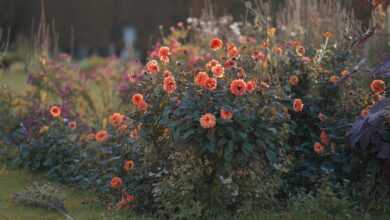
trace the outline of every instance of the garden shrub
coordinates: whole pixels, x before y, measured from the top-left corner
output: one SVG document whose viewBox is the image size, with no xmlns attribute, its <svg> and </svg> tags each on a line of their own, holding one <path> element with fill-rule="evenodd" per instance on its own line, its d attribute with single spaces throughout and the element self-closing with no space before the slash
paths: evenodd
<svg viewBox="0 0 390 220">
<path fill-rule="evenodd" d="M 254 22 L 234 22 L 229 16 L 218 19 L 208 17 L 188 19 L 187 24 L 179 23 L 152 50 L 145 66 L 135 63 L 125 63 L 115 58 L 101 59 L 95 57 L 77 64 L 65 55 L 53 58 L 40 54 L 40 59 L 32 63 L 28 83 L 31 91 L 23 97 L 29 109 L 28 113 L 17 118 L 22 125 L 11 135 L 20 152 L 14 161 L 19 165 L 46 172 L 53 179 L 97 192 L 103 202 L 113 209 L 130 209 L 139 213 L 152 215 L 162 219 L 199 219 L 247 215 L 251 210 L 280 212 L 288 210 L 332 216 L 348 217 L 356 211 L 379 210 L 379 201 L 387 195 L 380 175 L 387 172 L 388 160 L 388 124 L 383 120 L 388 114 L 386 94 L 386 74 L 363 75 L 365 62 L 354 42 L 357 36 L 342 40 L 342 36 L 351 36 L 350 27 L 343 33 L 324 32 L 320 45 L 308 45 L 299 34 L 293 38 L 282 28 L 274 27 L 257 13 Z M 345 135 L 358 115 L 357 120 L 348 135 L 349 143 L 345 141 Z M 356 192 L 370 186 L 361 196 Z"/>
</svg>

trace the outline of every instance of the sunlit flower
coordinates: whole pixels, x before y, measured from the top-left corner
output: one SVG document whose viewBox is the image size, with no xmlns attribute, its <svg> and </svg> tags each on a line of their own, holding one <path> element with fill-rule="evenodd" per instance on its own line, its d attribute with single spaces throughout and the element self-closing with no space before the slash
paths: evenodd
<svg viewBox="0 0 390 220">
<path fill-rule="evenodd" d="M 214 59 L 210 60 L 206 65 L 206 67 L 208 70 L 212 70 L 213 67 L 220 64 L 219 61 L 218 61 Z"/>
<path fill-rule="evenodd" d="M 252 80 L 250 82 L 249 80 L 246 84 L 246 91 L 249 93 L 251 93 L 255 91 L 256 87 L 256 82 Z"/>
<path fill-rule="evenodd" d="M 122 179 L 119 177 L 113 177 L 111 181 L 111 187 L 114 189 L 118 189 L 122 187 L 123 183 Z"/>
<path fill-rule="evenodd" d="M 231 120 L 233 116 L 233 113 L 230 111 L 224 110 L 226 109 L 221 109 L 220 112 L 220 117 L 224 120 Z"/>
<path fill-rule="evenodd" d="M 224 67 L 219 64 L 216 65 L 211 68 L 213 69 L 211 69 L 215 77 L 220 78 L 222 78 L 224 75 L 225 71 Z"/>
<path fill-rule="evenodd" d="M 149 108 L 149 104 L 144 101 L 145 102 L 143 102 L 138 105 L 137 106 L 138 110 L 139 108 L 140 110 L 145 112 Z"/>
<path fill-rule="evenodd" d="M 267 35 L 269 38 L 273 38 L 275 36 L 276 32 L 277 29 L 274 27 L 270 27 L 272 28 L 268 28 L 267 31 Z"/>
<path fill-rule="evenodd" d="M 211 78 L 210 76 L 206 82 L 205 87 L 207 90 L 212 91 L 216 90 L 217 86 L 217 80 L 215 78 Z"/>
<path fill-rule="evenodd" d="M 221 49 L 223 46 L 223 41 L 221 39 L 217 38 L 213 38 L 210 42 L 210 45 L 211 49 L 216 50 L 214 51 Z"/>
<path fill-rule="evenodd" d="M 110 116 L 109 120 L 111 125 L 116 126 L 114 127 L 121 125 L 123 123 L 125 116 L 119 113 L 114 113 Z"/>
<path fill-rule="evenodd" d="M 200 121 L 200 125 L 204 128 L 207 129 L 214 128 L 216 125 L 216 119 L 214 115 L 210 113 L 207 113 L 205 114 L 201 117 L 199 121 Z"/>
<path fill-rule="evenodd" d="M 333 33 L 331 32 L 325 32 L 324 31 L 323 36 L 328 39 L 333 37 Z"/>
<path fill-rule="evenodd" d="M 166 57 L 170 56 L 171 52 L 170 54 L 170 48 L 168 47 L 161 47 L 159 50 L 159 57 Z"/>
<path fill-rule="evenodd" d="M 124 171 L 128 172 L 132 170 L 133 168 L 134 170 L 134 165 L 135 165 L 133 160 L 128 160 L 124 162 L 123 167 Z"/>
<path fill-rule="evenodd" d="M 160 61 L 164 63 L 165 64 L 169 63 L 170 62 L 170 58 L 167 56 L 160 56 Z"/>
<path fill-rule="evenodd" d="M 262 62 L 266 60 L 267 59 L 265 54 L 261 52 L 254 52 L 252 55 L 252 59 L 254 59 L 256 61 L 260 61 Z"/>
<path fill-rule="evenodd" d="M 138 93 L 136 95 L 135 93 L 132 97 L 132 103 L 137 106 L 141 105 L 144 101 L 145 103 L 143 95 Z"/>
<path fill-rule="evenodd" d="M 315 143 L 313 148 L 314 148 L 315 153 L 320 154 L 322 154 L 323 153 L 325 148 L 321 143 L 317 142 Z"/>
<path fill-rule="evenodd" d="M 246 84 L 244 80 L 240 79 L 235 79 L 237 80 L 233 80 L 230 85 L 230 89 L 231 93 L 237 96 L 243 96 L 245 94 L 246 90 Z"/>
<path fill-rule="evenodd" d="M 304 47 L 302 46 L 298 46 L 297 45 L 296 50 L 297 55 L 302 57 L 303 56 L 304 56 L 306 51 Z"/>
<path fill-rule="evenodd" d="M 299 83 L 299 79 L 297 75 L 294 75 L 290 76 L 288 81 L 291 86 L 297 86 Z"/>
<path fill-rule="evenodd" d="M 169 63 L 169 57 L 171 54 L 169 47 L 160 47 L 159 52 L 158 50 L 158 54 L 160 58 L 161 62 L 165 63 Z"/>
<path fill-rule="evenodd" d="M 196 85 L 203 87 L 205 86 L 207 81 L 209 78 L 208 74 L 205 72 L 200 72 L 195 76 L 195 80 L 194 81 Z"/>
<path fill-rule="evenodd" d="M 95 134 L 95 140 L 98 142 L 103 142 L 107 140 L 109 136 L 107 131 L 103 130 L 100 131 Z"/>
<path fill-rule="evenodd" d="M 302 100 L 300 99 L 295 99 L 293 102 L 293 107 L 295 112 L 302 112 L 303 110 L 304 105 Z"/>
<path fill-rule="evenodd" d="M 321 131 L 320 138 L 322 144 L 327 145 L 330 143 L 329 135 L 328 135 L 326 131 L 322 130 L 324 131 Z"/>
<path fill-rule="evenodd" d="M 240 53 L 239 49 L 233 44 L 229 44 L 228 46 L 228 50 L 227 53 L 229 58 L 234 58 L 239 57 Z"/>
<path fill-rule="evenodd" d="M 71 121 L 70 123 L 69 121 L 68 127 L 71 129 L 76 129 L 77 128 L 77 124 L 76 121 Z"/>
<path fill-rule="evenodd" d="M 168 77 L 165 77 L 163 83 L 163 87 L 164 91 L 168 93 L 169 94 L 171 94 L 175 92 L 177 87 L 176 84 L 175 78 L 172 76 Z"/>
<path fill-rule="evenodd" d="M 338 76 L 334 75 L 332 75 L 329 80 L 332 84 L 336 84 L 338 82 L 339 78 Z"/>
<path fill-rule="evenodd" d="M 56 118 L 61 116 L 61 108 L 58 106 L 52 106 L 50 109 L 50 113 L 52 116 L 52 117 Z"/>
<path fill-rule="evenodd" d="M 371 90 L 375 93 L 377 93 L 381 94 L 385 92 L 385 82 L 382 80 L 374 80 L 371 84 L 370 86 Z"/>
<path fill-rule="evenodd" d="M 160 71 L 158 63 L 156 60 L 151 60 L 147 63 L 146 67 L 148 72 L 153 74 L 154 73 L 158 73 Z"/>
</svg>

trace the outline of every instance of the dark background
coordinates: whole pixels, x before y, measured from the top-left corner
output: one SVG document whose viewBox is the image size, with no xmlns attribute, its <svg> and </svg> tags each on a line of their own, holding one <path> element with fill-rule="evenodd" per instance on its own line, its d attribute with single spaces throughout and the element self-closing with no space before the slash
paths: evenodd
<svg viewBox="0 0 390 220">
<path fill-rule="evenodd" d="M 143 55 L 157 38 L 158 26 L 162 25 L 168 27 L 180 21 L 184 21 L 189 16 L 199 16 L 205 5 L 205 0 L 45 0 L 45 11 L 48 23 L 54 27 L 58 37 L 58 45 L 64 52 L 76 52 L 81 49 L 88 55 L 95 53 L 102 55 L 108 55 L 114 52 L 119 53 L 124 46 L 123 39 L 123 29 L 129 26 L 136 31 L 135 49 Z M 41 15 L 41 0 L 0 0 L 0 26 L 2 30 L 11 30 L 11 44 L 21 38 L 30 39 L 37 30 Z M 232 14 L 239 20 L 244 8 L 243 0 L 208 0 L 215 7 L 217 15 Z M 367 21 L 370 17 L 370 9 L 368 0 L 339 0 L 345 2 L 345 7 L 350 7 L 362 21 Z M 273 6 L 276 12 L 288 0 L 272 0 Z"/>
</svg>

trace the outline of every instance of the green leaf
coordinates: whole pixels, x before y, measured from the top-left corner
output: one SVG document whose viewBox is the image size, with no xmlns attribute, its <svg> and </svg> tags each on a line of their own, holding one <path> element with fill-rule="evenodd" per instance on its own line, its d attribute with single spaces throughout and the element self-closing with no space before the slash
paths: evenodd
<svg viewBox="0 0 390 220">
<path fill-rule="evenodd" d="M 206 146 L 206 148 L 209 152 L 214 153 L 215 153 L 216 147 L 214 143 L 213 142 L 209 142 Z"/>
<path fill-rule="evenodd" d="M 248 143 L 244 143 L 243 148 L 244 153 L 248 155 L 248 156 L 253 153 L 254 146 L 253 145 Z"/>
</svg>

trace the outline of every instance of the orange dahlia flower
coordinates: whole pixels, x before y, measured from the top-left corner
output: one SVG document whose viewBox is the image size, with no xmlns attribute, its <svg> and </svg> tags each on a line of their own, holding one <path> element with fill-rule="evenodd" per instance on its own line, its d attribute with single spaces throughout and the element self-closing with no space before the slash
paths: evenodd
<svg viewBox="0 0 390 220">
<path fill-rule="evenodd" d="M 210 60 L 206 65 L 206 67 L 209 71 L 210 70 L 215 66 L 220 64 L 219 61 L 218 61 L 214 59 Z"/>
<path fill-rule="evenodd" d="M 260 61 L 262 62 L 266 60 L 267 58 L 265 54 L 261 52 L 254 52 L 252 55 L 252 59 L 254 59 L 256 61 Z"/>
<path fill-rule="evenodd" d="M 211 78 L 211 76 L 206 82 L 205 87 L 207 90 L 212 91 L 216 90 L 217 86 L 217 80 L 215 78 Z"/>
<path fill-rule="evenodd" d="M 237 96 L 243 96 L 245 94 L 247 85 L 246 84 L 244 80 L 240 79 L 235 79 L 237 80 L 233 80 L 230 85 L 230 89 L 231 93 Z"/>
<path fill-rule="evenodd" d="M 373 92 L 381 94 L 385 92 L 385 82 L 382 80 L 375 80 L 371 83 L 370 87 Z"/>
<path fill-rule="evenodd" d="M 213 38 L 210 42 L 210 45 L 211 49 L 216 50 L 214 51 L 221 49 L 223 46 L 223 41 L 221 39 L 217 38 Z"/>
<path fill-rule="evenodd" d="M 68 127 L 71 129 L 76 129 L 77 128 L 77 124 L 76 121 L 71 121 L 70 123 L 69 121 Z"/>
<path fill-rule="evenodd" d="M 111 124 L 112 125 L 114 126 L 118 126 L 122 124 L 124 120 L 125 116 L 119 113 L 114 113 L 110 116 L 109 120 Z"/>
<path fill-rule="evenodd" d="M 227 111 L 223 109 L 221 109 L 220 112 L 220 117 L 224 120 L 231 120 L 233 116 L 233 113 L 229 111 Z"/>
<path fill-rule="evenodd" d="M 320 154 L 324 152 L 324 147 L 321 143 L 317 142 L 316 142 L 313 147 L 315 152 L 318 154 Z"/>
<path fill-rule="evenodd" d="M 122 187 L 123 183 L 122 179 L 119 177 L 113 177 L 111 181 L 111 187 L 114 189 L 118 189 Z"/>
<path fill-rule="evenodd" d="M 195 76 L 195 80 L 194 81 L 196 85 L 203 87 L 205 86 L 209 78 L 208 74 L 205 72 L 200 72 Z"/>
<path fill-rule="evenodd" d="M 52 117 L 56 118 L 61 116 L 61 108 L 58 106 L 52 106 L 50 109 L 50 113 L 52 116 Z"/>
<path fill-rule="evenodd" d="M 95 135 L 95 140 L 98 142 L 103 142 L 107 140 L 109 135 L 108 136 L 108 132 L 104 130 L 102 130 L 98 132 Z"/>
<path fill-rule="evenodd" d="M 147 71 L 150 73 L 158 73 L 160 71 L 158 63 L 156 60 L 152 60 L 148 62 L 146 66 Z"/>
<path fill-rule="evenodd" d="M 159 50 L 159 57 L 168 57 L 170 54 L 170 48 L 168 47 L 161 47 Z"/>
<path fill-rule="evenodd" d="M 138 94 L 133 95 L 132 98 L 132 103 L 137 106 L 144 102 L 144 98 L 142 94 L 136 93 Z"/>
<path fill-rule="evenodd" d="M 228 50 L 227 53 L 229 58 L 232 58 L 239 57 L 240 53 L 239 49 L 233 44 L 229 44 L 228 46 Z"/>
<path fill-rule="evenodd" d="M 123 169 L 127 172 L 132 171 L 130 170 L 134 169 L 134 167 L 135 165 L 133 160 L 128 160 L 126 161 L 125 161 L 123 165 Z"/>
<path fill-rule="evenodd" d="M 163 87 L 164 91 L 168 93 L 169 94 L 171 94 L 175 92 L 177 87 L 176 84 L 175 78 L 171 76 L 167 77 L 165 77 L 163 83 Z"/>
<path fill-rule="evenodd" d="M 223 66 L 219 64 L 216 65 L 211 68 L 213 69 L 211 69 L 215 77 L 220 78 L 222 78 L 224 76 L 225 70 Z"/>
<path fill-rule="evenodd" d="M 303 110 L 304 105 L 302 100 L 300 99 L 295 99 L 293 103 L 293 107 L 295 112 L 302 112 Z"/>
<path fill-rule="evenodd" d="M 251 93 L 255 91 L 256 87 L 257 86 L 255 81 L 251 80 L 250 82 L 249 80 L 246 84 L 246 91 L 249 93 Z"/>
<path fill-rule="evenodd" d="M 200 121 L 200 125 L 204 128 L 207 129 L 214 128 L 216 125 L 216 119 L 214 115 L 210 113 L 207 113 L 205 114 L 201 117 L 199 121 Z"/>
</svg>

